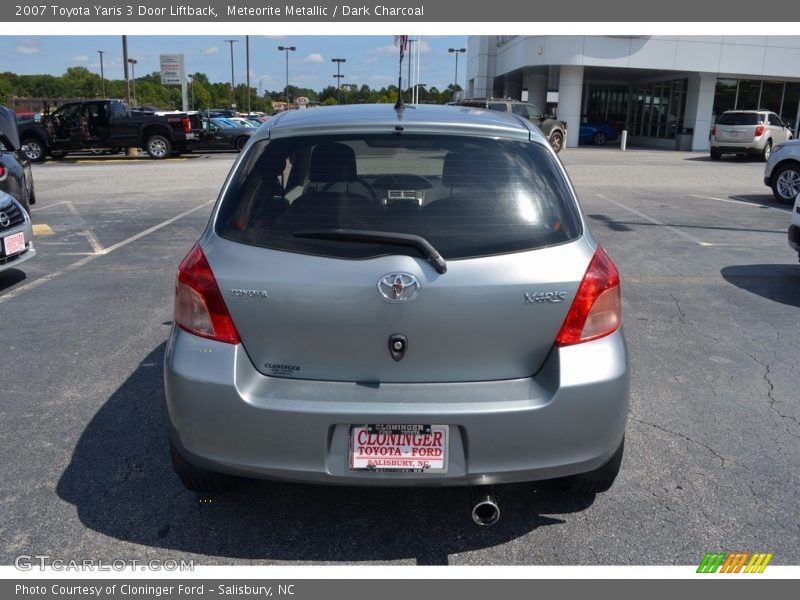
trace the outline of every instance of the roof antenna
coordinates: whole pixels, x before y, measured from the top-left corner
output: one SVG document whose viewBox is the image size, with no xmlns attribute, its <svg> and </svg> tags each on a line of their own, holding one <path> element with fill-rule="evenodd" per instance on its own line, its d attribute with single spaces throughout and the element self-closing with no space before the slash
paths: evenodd
<svg viewBox="0 0 800 600">
<path fill-rule="evenodd" d="M 395 45 L 399 45 L 399 63 L 398 86 L 398 97 L 395 106 L 395 110 L 402 111 L 405 107 L 402 97 L 402 66 L 403 60 L 408 43 L 408 35 L 403 36 L 395 36 Z"/>
</svg>

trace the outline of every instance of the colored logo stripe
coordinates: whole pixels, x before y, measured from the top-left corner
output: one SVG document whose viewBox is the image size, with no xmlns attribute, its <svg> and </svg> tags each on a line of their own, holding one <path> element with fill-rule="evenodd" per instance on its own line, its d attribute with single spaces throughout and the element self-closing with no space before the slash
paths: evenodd
<svg viewBox="0 0 800 600">
<path fill-rule="evenodd" d="M 753 554 L 752 558 L 744 571 L 746 573 L 763 573 L 766 567 L 773 557 L 773 553 L 757 553 Z"/>
<path fill-rule="evenodd" d="M 715 573 L 727 556 L 725 553 L 706 553 L 696 572 L 701 573 Z"/>
</svg>

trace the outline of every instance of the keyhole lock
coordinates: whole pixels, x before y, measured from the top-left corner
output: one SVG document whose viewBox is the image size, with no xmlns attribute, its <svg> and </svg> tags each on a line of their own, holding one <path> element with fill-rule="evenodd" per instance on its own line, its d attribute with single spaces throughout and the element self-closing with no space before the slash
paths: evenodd
<svg viewBox="0 0 800 600">
<path fill-rule="evenodd" d="M 389 337 L 388 344 L 390 353 L 394 361 L 400 361 L 404 356 L 408 347 L 408 341 L 405 335 L 394 334 Z"/>
</svg>

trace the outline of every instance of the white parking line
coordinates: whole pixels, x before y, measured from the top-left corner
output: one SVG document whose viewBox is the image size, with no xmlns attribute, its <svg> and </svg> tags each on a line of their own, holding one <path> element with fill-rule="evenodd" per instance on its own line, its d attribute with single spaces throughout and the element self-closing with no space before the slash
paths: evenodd
<svg viewBox="0 0 800 600">
<path fill-rule="evenodd" d="M 611 203 L 618 207 L 628 211 L 650 222 L 666 229 L 700 246 L 706 247 L 715 245 L 715 244 L 702 241 L 681 230 L 666 224 L 635 209 L 629 207 L 615 201 L 601 194 L 597 194 L 597 196 Z"/>
<path fill-rule="evenodd" d="M 763 209 L 776 210 L 782 210 L 777 208 L 754 203 L 739 199 L 735 195 L 731 198 L 722 198 L 709 196 L 697 195 L 689 195 L 690 198 L 706 199 L 735 204 L 744 205 L 757 208 Z"/>
<path fill-rule="evenodd" d="M 111 253 L 141 238 L 167 226 L 215 202 L 215 200 L 211 200 L 181 213 L 165 221 L 147 229 L 124 240 L 95 253 L 85 257 L 73 263 L 62 269 L 50 273 L 40 278 L 12 290 L 0 297 L 0 304 L 16 297 L 66 273 L 77 269 L 87 264 L 100 257 Z"/>
<path fill-rule="evenodd" d="M 33 207 L 31 208 L 31 212 L 35 212 L 44 210 L 57 206 L 69 203 L 71 201 L 61 201 L 50 205 L 38 207 Z"/>
</svg>

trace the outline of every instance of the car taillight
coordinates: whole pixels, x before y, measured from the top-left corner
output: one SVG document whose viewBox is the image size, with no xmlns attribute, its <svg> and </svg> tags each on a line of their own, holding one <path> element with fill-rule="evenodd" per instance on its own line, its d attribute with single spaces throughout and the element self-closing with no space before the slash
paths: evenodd
<svg viewBox="0 0 800 600">
<path fill-rule="evenodd" d="M 764 133 L 765 129 L 764 125 L 757 125 L 755 131 L 755 137 L 759 137 Z"/>
<path fill-rule="evenodd" d="M 195 245 L 179 265 L 176 286 L 174 316 L 175 323 L 189 333 L 224 343 L 236 344 L 240 343 L 240 338 L 219 290 L 213 273 L 199 245 Z"/>
<path fill-rule="evenodd" d="M 712 137 L 716 135 L 716 126 L 712 126 L 711 129 L 711 135 Z"/>
<path fill-rule="evenodd" d="M 5 168 L 1 163 L 0 166 L 0 180 L 1 180 L 5 179 L 7 172 Z"/>
<path fill-rule="evenodd" d="M 185 133 L 189 133 L 192 131 L 191 124 L 191 119 L 188 117 L 183 117 L 181 120 L 183 130 Z"/>
<path fill-rule="evenodd" d="M 617 269 L 602 247 L 598 247 L 579 286 L 569 311 L 556 338 L 556 345 L 565 346 L 590 341 L 609 335 L 618 329 L 621 323 L 621 302 L 620 279 Z"/>
</svg>

